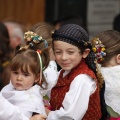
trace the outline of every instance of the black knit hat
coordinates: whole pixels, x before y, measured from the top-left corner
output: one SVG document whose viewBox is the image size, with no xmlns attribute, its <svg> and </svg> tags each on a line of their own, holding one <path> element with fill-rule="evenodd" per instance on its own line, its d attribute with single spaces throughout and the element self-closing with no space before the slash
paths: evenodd
<svg viewBox="0 0 120 120">
<path fill-rule="evenodd" d="M 86 59 L 86 63 L 88 64 L 89 68 L 91 68 L 95 73 L 96 71 L 96 66 L 94 62 L 95 60 L 95 55 L 93 51 L 92 52 L 92 47 L 90 42 L 89 41 L 89 36 L 85 30 L 80 26 L 75 24 L 67 24 L 61 27 L 53 33 L 52 37 L 53 39 L 53 41 L 57 41 L 57 40 L 66 42 L 70 44 L 74 45 L 81 49 L 82 53 L 86 48 L 89 48 L 90 50 L 90 52 Z M 54 49 L 54 46 L 53 47 Z"/>
<path fill-rule="evenodd" d="M 74 24 L 67 24 L 63 26 L 59 29 L 54 32 L 52 36 L 54 42 L 54 40 L 57 40 L 67 42 L 67 43 L 72 44 L 76 46 L 81 48 L 82 46 L 86 46 L 86 44 L 89 40 L 89 37 L 87 33 L 81 26 Z"/>
</svg>

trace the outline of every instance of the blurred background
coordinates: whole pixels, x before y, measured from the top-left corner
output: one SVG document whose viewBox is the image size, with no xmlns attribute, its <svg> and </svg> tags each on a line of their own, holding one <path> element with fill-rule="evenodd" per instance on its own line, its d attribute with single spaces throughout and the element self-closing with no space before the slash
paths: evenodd
<svg viewBox="0 0 120 120">
<path fill-rule="evenodd" d="M 39 22 L 43 22 L 44 21 L 54 24 L 56 24 L 56 22 L 67 17 L 79 16 L 81 20 L 81 24 L 86 28 L 91 36 L 103 30 L 110 29 L 112 29 L 115 16 L 120 13 L 120 0 L 0 0 L 0 20 L 2 21 L 13 20 L 18 22 L 28 27 Z"/>
</svg>

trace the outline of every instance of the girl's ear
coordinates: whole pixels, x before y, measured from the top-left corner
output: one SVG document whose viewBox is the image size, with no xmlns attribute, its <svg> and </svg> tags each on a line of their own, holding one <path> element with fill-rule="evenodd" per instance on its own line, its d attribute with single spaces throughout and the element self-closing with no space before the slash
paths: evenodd
<svg viewBox="0 0 120 120">
<path fill-rule="evenodd" d="M 90 52 L 90 49 L 85 49 L 85 50 L 82 55 L 84 59 L 85 58 L 86 58 Z"/>
<path fill-rule="evenodd" d="M 40 74 L 37 76 L 36 77 L 34 82 L 37 83 L 39 82 L 40 78 Z"/>
<path fill-rule="evenodd" d="M 120 64 L 120 54 L 118 54 L 117 57 L 117 64 Z"/>
</svg>

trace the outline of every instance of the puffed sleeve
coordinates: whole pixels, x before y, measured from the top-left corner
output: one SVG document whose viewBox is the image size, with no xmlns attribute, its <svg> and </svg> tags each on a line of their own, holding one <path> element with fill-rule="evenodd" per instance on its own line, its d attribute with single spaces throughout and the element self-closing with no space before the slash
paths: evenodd
<svg viewBox="0 0 120 120">
<path fill-rule="evenodd" d="M 48 66 L 44 71 L 45 72 L 43 72 L 45 77 L 48 84 L 47 88 L 48 86 L 48 89 L 46 90 L 42 90 L 41 88 L 41 94 L 44 95 L 49 94 L 49 92 L 55 85 L 57 81 L 59 73 L 58 73 L 57 69 L 57 65 L 55 61 L 50 61 L 49 65 Z"/>
</svg>

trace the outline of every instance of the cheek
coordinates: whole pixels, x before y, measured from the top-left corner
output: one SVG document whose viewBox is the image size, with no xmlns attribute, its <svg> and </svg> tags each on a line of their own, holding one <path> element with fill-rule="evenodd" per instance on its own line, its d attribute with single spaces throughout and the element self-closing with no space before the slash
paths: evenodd
<svg viewBox="0 0 120 120">
<path fill-rule="evenodd" d="M 78 55 L 72 57 L 71 60 L 75 62 L 77 64 L 78 62 L 79 64 L 82 59 L 82 56 L 78 54 Z"/>
<path fill-rule="evenodd" d="M 56 61 L 60 60 L 60 56 L 59 55 L 55 55 L 55 57 Z"/>
<path fill-rule="evenodd" d="M 16 76 L 12 74 L 11 74 L 10 78 L 11 80 L 15 80 L 16 78 Z"/>
<path fill-rule="evenodd" d="M 30 85 L 29 86 L 34 84 L 35 82 L 35 78 L 33 79 L 34 78 L 30 79 L 26 82 L 26 85 Z"/>
<path fill-rule="evenodd" d="M 15 86 L 16 80 L 12 78 L 10 80 L 13 86 Z"/>
<path fill-rule="evenodd" d="M 27 90 L 28 89 L 33 86 L 34 82 L 24 82 L 24 86 Z"/>
</svg>

